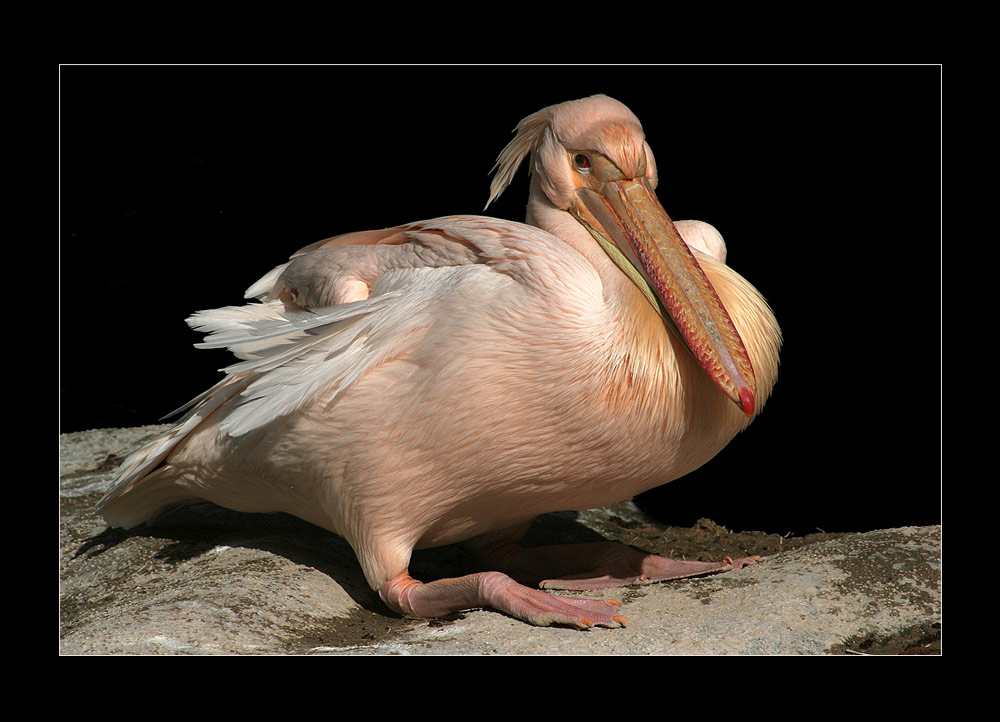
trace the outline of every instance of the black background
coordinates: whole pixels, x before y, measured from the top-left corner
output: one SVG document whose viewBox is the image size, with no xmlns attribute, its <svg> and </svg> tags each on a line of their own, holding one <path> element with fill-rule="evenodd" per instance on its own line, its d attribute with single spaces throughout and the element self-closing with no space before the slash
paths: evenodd
<svg viewBox="0 0 1000 722">
<path fill-rule="evenodd" d="M 668 523 L 689 524 L 703 516 L 733 528 L 776 532 L 845 531 L 939 522 L 941 469 L 940 68 L 936 66 L 509 66 L 505 67 L 197 66 L 66 66 L 60 75 L 60 431 L 151 424 L 216 381 L 227 354 L 193 349 L 199 338 L 182 320 L 193 311 L 241 302 L 245 288 L 304 244 L 347 231 L 388 226 L 441 215 L 483 212 L 492 165 L 520 118 L 546 105 L 601 92 L 625 102 L 641 120 L 659 165 L 659 198 L 674 219 L 701 219 L 719 227 L 729 246 L 729 263 L 768 297 L 785 334 L 778 385 L 761 418 L 703 469 L 644 496 Z M 528 174 L 523 170 L 489 215 L 523 221 Z"/>
</svg>

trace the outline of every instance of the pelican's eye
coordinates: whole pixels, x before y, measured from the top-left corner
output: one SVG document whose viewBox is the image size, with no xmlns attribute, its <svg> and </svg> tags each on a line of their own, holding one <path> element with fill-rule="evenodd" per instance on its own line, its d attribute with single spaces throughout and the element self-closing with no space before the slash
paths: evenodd
<svg viewBox="0 0 1000 722">
<path fill-rule="evenodd" d="M 573 158 L 573 162 L 578 171 L 589 172 L 592 166 L 591 160 L 586 154 L 578 153 Z"/>
</svg>

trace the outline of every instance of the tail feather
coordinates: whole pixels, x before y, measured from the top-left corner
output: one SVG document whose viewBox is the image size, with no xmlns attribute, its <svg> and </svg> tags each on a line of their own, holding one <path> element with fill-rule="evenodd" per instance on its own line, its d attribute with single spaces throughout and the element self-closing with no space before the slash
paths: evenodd
<svg viewBox="0 0 1000 722">
<path fill-rule="evenodd" d="M 129 528 L 151 519 L 180 500 L 161 489 L 158 493 L 129 493 L 138 489 L 162 463 L 176 447 L 221 406 L 245 388 L 251 379 L 246 377 L 230 376 L 220 382 L 183 408 L 194 406 L 175 426 L 138 449 L 125 459 L 112 486 L 98 504 L 97 509 L 111 526 Z"/>
</svg>

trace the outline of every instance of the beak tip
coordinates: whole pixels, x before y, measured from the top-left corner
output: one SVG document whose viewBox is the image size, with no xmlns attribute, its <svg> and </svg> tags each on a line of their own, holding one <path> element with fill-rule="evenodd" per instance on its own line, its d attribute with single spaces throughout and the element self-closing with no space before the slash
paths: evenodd
<svg viewBox="0 0 1000 722">
<path fill-rule="evenodd" d="M 755 407 L 755 399 L 752 390 L 744 386 L 739 392 L 739 397 L 740 405 L 743 411 L 748 417 L 753 415 Z"/>
</svg>

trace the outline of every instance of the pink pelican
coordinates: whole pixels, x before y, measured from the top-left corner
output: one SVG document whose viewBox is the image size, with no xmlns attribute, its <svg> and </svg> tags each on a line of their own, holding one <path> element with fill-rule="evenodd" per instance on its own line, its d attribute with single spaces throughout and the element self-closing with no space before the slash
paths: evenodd
<svg viewBox="0 0 1000 722">
<path fill-rule="evenodd" d="M 351 233 L 307 246 L 247 290 L 248 304 L 195 313 L 187 322 L 207 335 L 203 348 L 227 347 L 238 358 L 219 383 L 192 401 L 179 424 L 129 457 L 99 508 L 110 525 L 131 528 L 175 506 L 205 500 L 240 512 L 286 512 L 343 536 L 355 551 L 368 582 L 390 609 L 407 616 L 433 617 L 487 605 L 535 625 L 624 626 L 618 601 L 548 593 L 542 589 L 587 590 L 725 571 L 752 563 L 755 557 L 711 563 L 667 559 L 611 542 L 523 549 L 516 544 L 533 518 L 542 513 L 593 508 L 620 501 L 689 473 L 712 458 L 758 414 L 776 379 L 781 332 L 766 302 L 751 284 L 725 265 L 725 244 L 713 227 L 696 221 L 673 223 L 656 199 L 657 167 L 638 120 L 624 105 L 604 95 L 549 106 L 522 120 L 497 162 L 489 202 L 501 195 L 525 157 L 532 175 L 525 224 L 479 216 L 449 216 L 386 229 Z M 412 550 L 465 542 L 491 571 L 424 582 L 408 575 Z"/>
</svg>

